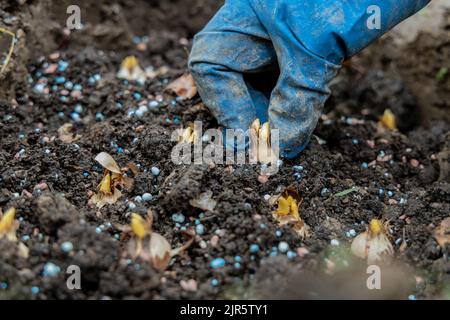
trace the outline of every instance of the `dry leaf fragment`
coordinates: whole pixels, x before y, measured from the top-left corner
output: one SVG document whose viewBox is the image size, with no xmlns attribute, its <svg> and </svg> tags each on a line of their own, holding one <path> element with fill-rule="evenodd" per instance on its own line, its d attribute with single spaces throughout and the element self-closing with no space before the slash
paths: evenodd
<svg viewBox="0 0 450 320">
<path fill-rule="evenodd" d="M 203 193 L 202 193 L 195 199 L 190 200 L 191 207 L 192 206 L 196 208 L 199 208 L 206 211 L 213 211 L 217 203 L 213 198 L 212 200 L 213 192 L 209 190 Z"/>
<path fill-rule="evenodd" d="M 121 174 L 121 172 L 120 168 L 112 157 L 112 156 L 105 152 L 102 152 L 98 154 L 95 159 L 101 165 L 105 168 L 112 172 L 119 174 Z"/>
<path fill-rule="evenodd" d="M 394 249 L 387 234 L 387 223 L 383 224 L 379 219 L 372 219 L 367 230 L 356 237 L 353 241 L 351 247 L 351 251 L 354 255 L 363 259 L 367 259 L 368 264 L 384 263 L 390 261 L 390 260 L 394 254 Z"/>
<path fill-rule="evenodd" d="M 442 249 L 448 244 L 450 244 L 450 217 L 445 218 L 440 224 L 434 231 L 434 237 L 439 245 Z"/>
<path fill-rule="evenodd" d="M 191 74 L 185 74 L 175 80 L 166 87 L 166 90 L 174 92 L 178 96 L 184 99 L 192 99 L 197 93 L 197 88 L 194 80 Z"/>
<path fill-rule="evenodd" d="M 72 124 L 70 123 L 66 123 L 57 130 L 58 134 L 58 137 L 62 142 L 67 143 L 71 143 L 81 138 L 81 135 L 77 134 L 76 133 L 74 128 Z"/>
</svg>

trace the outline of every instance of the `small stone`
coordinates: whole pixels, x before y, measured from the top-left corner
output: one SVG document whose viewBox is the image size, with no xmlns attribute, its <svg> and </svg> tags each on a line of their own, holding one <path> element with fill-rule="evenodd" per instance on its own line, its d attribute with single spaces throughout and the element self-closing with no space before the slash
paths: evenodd
<svg viewBox="0 0 450 320">
<path fill-rule="evenodd" d="M 196 281 L 193 279 L 191 279 L 187 281 L 183 280 L 180 281 L 180 286 L 184 289 L 182 290 L 193 292 L 197 291 L 198 286 Z"/>
<path fill-rule="evenodd" d="M 420 164 L 419 161 L 415 159 L 411 159 L 410 161 L 410 165 L 415 168 L 417 168 L 419 165 Z"/>
<path fill-rule="evenodd" d="M 207 243 L 203 240 L 201 241 L 200 241 L 199 245 L 201 249 L 206 249 L 207 247 Z"/>
<path fill-rule="evenodd" d="M 298 256 L 301 257 L 303 257 L 307 255 L 308 253 L 309 255 L 309 250 L 307 248 L 303 247 L 298 247 L 296 251 Z"/>
<path fill-rule="evenodd" d="M 215 235 L 211 238 L 210 242 L 212 247 L 217 247 L 219 243 L 220 238 L 218 237 L 220 236 Z"/>
<path fill-rule="evenodd" d="M 265 175 L 262 175 L 258 176 L 258 182 L 261 182 L 259 183 L 264 184 L 268 182 L 269 178 L 269 176 Z"/>
</svg>

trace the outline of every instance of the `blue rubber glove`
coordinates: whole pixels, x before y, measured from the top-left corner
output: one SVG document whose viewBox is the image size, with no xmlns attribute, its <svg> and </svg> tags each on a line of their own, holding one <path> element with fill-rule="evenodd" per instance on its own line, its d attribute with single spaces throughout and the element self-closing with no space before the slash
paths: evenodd
<svg viewBox="0 0 450 320">
<path fill-rule="evenodd" d="M 281 155 L 289 158 L 294 157 L 305 148 L 322 112 L 324 104 L 330 94 L 329 83 L 337 74 L 343 62 L 377 39 L 400 22 L 424 7 L 430 0 L 263 0 L 227 0 L 224 5 L 204 29 L 195 37 L 189 63 L 190 70 L 197 84 L 200 95 L 220 124 L 228 128 L 247 130 L 257 116 L 263 122 L 269 120 L 271 128 L 280 129 L 280 143 Z M 259 74 L 279 67 L 279 77 L 272 91 L 257 89 L 248 78 L 248 74 Z M 367 22 L 374 13 L 367 9 L 375 3 L 381 10 L 381 27 L 377 29 L 369 29 Z M 264 82 L 266 78 L 261 76 L 260 81 Z"/>
</svg>

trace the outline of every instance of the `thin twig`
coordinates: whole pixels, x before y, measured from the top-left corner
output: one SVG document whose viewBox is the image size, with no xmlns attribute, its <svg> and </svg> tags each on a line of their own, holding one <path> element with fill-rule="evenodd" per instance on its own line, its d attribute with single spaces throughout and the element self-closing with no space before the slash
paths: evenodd
<svg viewBox="0 0 450 320">
<path fill-rule="evenodd" d="M 14 33 L 10 31 L 3 28 L 0 28 L 0 32 L 5 33 L 11 36 L 12 38 L 10 48 L 7 56 L 3 66 L 2 67 L 1 71 L 0 69 L 0 74 L 2 74 L 6 68 L 11 58 L 14 48 L 15 42 L 15 38 L 16 38 Z"/>
</svg>

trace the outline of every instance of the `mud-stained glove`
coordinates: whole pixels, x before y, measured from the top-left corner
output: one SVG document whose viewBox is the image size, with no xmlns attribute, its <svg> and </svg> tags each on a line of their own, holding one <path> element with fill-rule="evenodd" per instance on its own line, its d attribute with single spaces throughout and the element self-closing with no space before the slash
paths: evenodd
<svg viewBox="0 0 450 320">
<path fill-rule="evenodd" d="M 197 84 L 200 95 L 220 124 L 228 128 L 247 130 L 255 118 L 259 117 L 262 122 L 269 120 L 271 128 L 279 129 L 281 154 L 285 157 L 294 157 L 305 148 L 322 112 L 323 106 L 330 94 L 329 83 L 336 75 L 344 60 L 357 53 L 400 22 L 423 8 L 430 0 L 245 0 L 226 0 L 224 5 L 204 29 L 195 37 L 189 63 L 190 70 Z M 275 68 L 279 68 L 279 77 L 273 90 L 265 91 L 256 87 L 249 79 Z M 267 77 L 261 76 L 258 82 L 264 82 Z M 376 21 L 378 12 L 380 24 Z"/>
</svg>

